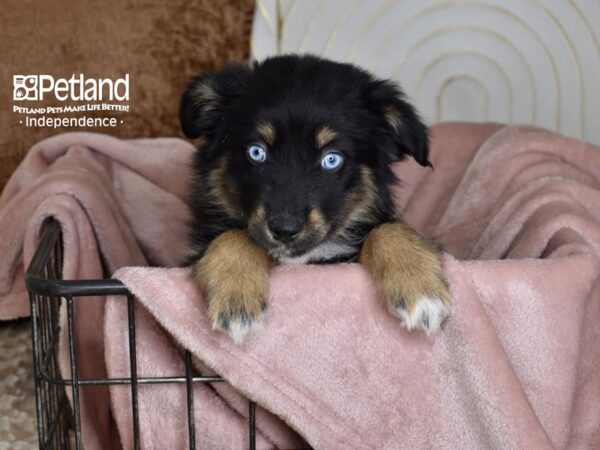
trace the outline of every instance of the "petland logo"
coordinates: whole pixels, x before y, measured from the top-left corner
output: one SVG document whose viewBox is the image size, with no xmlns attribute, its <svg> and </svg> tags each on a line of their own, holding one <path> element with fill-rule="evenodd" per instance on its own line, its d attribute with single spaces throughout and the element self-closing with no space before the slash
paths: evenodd
<svg viewBox="0 0 600 450">
<path fill-rule="evenodd" d="M 125 122 L 120 114 L 129 112 L 129 74 L 115 80 L 109 78 L 99 79 L 87 78 L 82 74 L 77 75 L 73 74 L 70 78 L 55 78 L 50 75 L 13 75 L 13 112 L 19 116 L 19 123 L 29 127 L 63 128 L 70 127 L 86 128 L 115 127 Z M 50 101 L 43 104 L 44 99 Z M 56 101 L 62 102 L 57 106 Z M 40 102 L 35 104 L 29 102 Z"/>
<path fill-rule="evenodd" d="M 129 101 L 129 74 L 114 81 L 110 78 L 100 79 L 87 78 L 82 74 L 77 76 L 73 74 L 69 79 L 63 78 L 56 79 L 50 75 L 13 75 L 13 101 L 43 101 L 45 96 L 52 95 L 59 101 Z"/>
</svg>

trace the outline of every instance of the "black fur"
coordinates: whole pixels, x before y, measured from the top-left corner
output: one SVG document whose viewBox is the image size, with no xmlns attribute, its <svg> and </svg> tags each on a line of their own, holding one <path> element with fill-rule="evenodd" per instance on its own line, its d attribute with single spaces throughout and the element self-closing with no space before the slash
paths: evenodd
<svg viewBox="0 0 600 450">
<path fill-rule="evenodd" d="M 202 74 L 191 80 L 182 96 L 180 114 L 182 130 L 189 139 L 204 138 L 195 156 L 195 178 L 189 204 L 193 215 L 190 262 L 199 259 L 214 238 L 228 229 L 249 227 L 249 218 L 259 205 L 265 206 L 267 218 L 284 216 L 305 219 L 309 210 L 316 207 L 321 211 L 329 228 L 325 236 L 308 236 L 283 248 L 275 245 L 253 227 L 250 234 L 275 257 L 299 257 L 325 241 L 352 246 L 354 253 L 313 259 L 309 262 L 329 262 L 353 259 L 367 233 L 377 224 L 395 219 L 389 185 L 397 181 L 390 165 L 411 155 L 422 166 L 429 166 L 427 129 L 397 86 L 391 82 L 376 79 L 365 71 L 352 65 L 338 63 L 311 56 L 290 55 L 271 58 L 251 66 L 231 65 L 219 71 Z M 350 223 L 341 219 L 351 197 L 359 195 L 364 187 L 361 176 L 361 167 L 369 168 L 374 176 L 376 195 L 367 217 Z M 327 172 L 320 167 L 322 152 L 316 148 L 315 135 L 322 126 L 329 126 L 337 135 L 327 147 L 343 154 L 344 162 L 339 171 Z M 211 193 L 210 176 L 224 161 L 226 165 L 227 188 L 236 200 L 234 210 L 225 207 Z M 248 146 L 257 142 L 266 147 L 269 159 L 263 164 L 253 164 L 246 155 Z M 273 146 L 267 146 L 256 130 L 260 123 L 272 123 L 277 134 Z"/>
</svg>

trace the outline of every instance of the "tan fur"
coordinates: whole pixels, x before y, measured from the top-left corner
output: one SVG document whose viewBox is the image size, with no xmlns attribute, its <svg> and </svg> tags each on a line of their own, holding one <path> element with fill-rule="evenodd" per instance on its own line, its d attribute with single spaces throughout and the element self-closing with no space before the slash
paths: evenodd
<svg viewBox="0 0 600 450">
<path fill-rule="evenodd" d="M 316 144 L 318 149 L 322 149 L 328 144 L 336 137 L 337 133 L 327 126 L 323 126 L 325 127 L 320 128 L 316 135 Z"/>
<path fill-rule="evenodd" d="M 228 158 L 222 158 L 216 168 L 210 172 L 209 179 L 210 190 L 211 196 L 216 203 L 225 210 L 230 217 L 239 218 L 241 214 L 241 209 L 239 203 L 239 195 L 235 188 L 235 184 L 227 178 L 227 171 Z"/>
<path fill-rule="evenodd" d="M 218 236 L 210 245 L 204 255 L 196 265 L 194 273 L 196 279 L 208 297 L 208 314 L 214 329 L 220 327 L 223 317 L 228 317 L 230 321 L 241 320 L 241 314 L 245 311 L 253 322 L 259 320 L 261 312 L 266 307 L 269 289 L 269 272 L 273 262 L 265 250 L 254 243 L 246 231 L 242 230 L 230 230 Z"/>
<path fill-rule="evenodd" d="M 217 103 L 218 95 L 211 86 L 206 83 L 199 83 L 194 89 L 192 98 L 205 109 L 214 109 Z"/>
<path fill-rule="evenodd" d="M 328 228 L 326 221 L 322 213 L 319 209 L 315 208 L 311 208 L 310 212 L 309 212 L 307 221 L 308 227 L 313 230 L 317 230 L 324 234 L 327 232 Z"/>
<path fill-rule="evenodd" d="M 264 207 L 261 203 L 252 214 L 251 219 L 260 220 L 264 220 L 266 216 L 266 212 Z"/>
<path fill-rule="evenodd" d="M 395 131 L 399 131 L 402 126 L 402 118 L 400 112 L 395 109 L 389 106 L 384 112 L 384 116 L 386 120 L 389 124 Z"/>
<path fill-rule="evenodd" d="M 400 222 L 382 224 L 372 230 L 366 238 L 360 253 L 360 262 L 365 265 L 375 280 L 381 295 L 385 301 L 389 310 L 393 311 L 398 308 L 404 306 L 410 315 L 413 311 L 417 302 L 424 297 L 439 298 L 445 305 L 449 307 L 449 297 L 447 284 L 443 276 L 440 254 L 434 245 L 407 225 Z"/>
<path fill-rule="evenodd" d="M 375 204 L 377 192 L 372 171 L 366 167 L 361 167 L 361 174 L 362 182 L 356 190 L 348 193 L 346 199 L 346 206 L 335 220 L 337 227 L 344 228 L 353 222 L 371 223 L 377 220 L 372 213 L 372 208 Z"/>
<path fill-rule="evenodd" d="M 274 126 L 269 122 L 260 124 L 257 128 L 257 131 L 268 145 L 272 146 L 275 142 L 276 136 L 276 132 Z"/>
<path fill-rule="evenodd" d="M 261 204 L 251 213 L 248 219 L 248 230 L 254 230 L 255 232 L 259 232 L 259 230 L 263 230 L 266 226 L 266 220 L 265 222 L 266 214 L 265 207 Z"/>
</svg>

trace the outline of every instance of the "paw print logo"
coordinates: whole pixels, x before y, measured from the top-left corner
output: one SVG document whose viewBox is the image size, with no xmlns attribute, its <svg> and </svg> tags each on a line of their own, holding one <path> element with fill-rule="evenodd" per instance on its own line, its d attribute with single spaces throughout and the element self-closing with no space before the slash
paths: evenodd
<svg viewBox="0 0 600 450">
<path fill-rule="evenodd" d="M 30 100 L 38 100 L 38 77 L 35 75 L 13 75 L 13 100 L 17 101 Z"/>
</svg>

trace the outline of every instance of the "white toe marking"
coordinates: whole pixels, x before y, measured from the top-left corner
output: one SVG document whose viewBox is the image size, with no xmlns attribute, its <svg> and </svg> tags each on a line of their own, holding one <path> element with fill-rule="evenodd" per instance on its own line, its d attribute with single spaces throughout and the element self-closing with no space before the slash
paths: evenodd
<svg viewBox="0 0 600 450">
<path fill-rule="evenodd" d="M 438 330 L 442 322 L 449 312 L 443 302 L 438 298 L 431 298 L 424 296 L 419 299 L 410 315 L 404 307 L 399 307 L 394 311 L 397 316 L 401 318 L 404 326 L 409 330 L 416 328 L 421 328 L 429 334 Z"/>
<path fill-rule="evenodd" d="M 246 336 L 250 331 L 255 330 L 262 328 L 262 322 L 263 316 L 262 312 L 258 319 L 251 322 L 245 322 L 238 320 L 233 320 L 229 322 L 228 326 L 228 330 L 225 330 L 236 344 L 241 344 Z"/>
<path fill-rule="evenodd" d="M 240 321 L 231 321 L 228 328 L 227 332 L 231 337 L 236 344 L 241 344 L 244 338 L 251 328 L 251 325 Z"/>
</svg>

